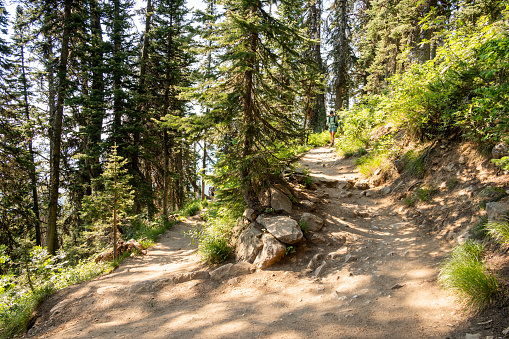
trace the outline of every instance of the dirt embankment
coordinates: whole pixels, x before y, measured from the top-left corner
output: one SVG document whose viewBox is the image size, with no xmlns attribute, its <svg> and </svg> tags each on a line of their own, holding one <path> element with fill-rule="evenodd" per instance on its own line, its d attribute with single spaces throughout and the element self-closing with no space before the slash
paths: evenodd
<svg viewBox="0 0 509 339">
<path fill-rule="evenodd" d="M 401 202 L 412 182 L 392 183 L 392 194 L 379 188 L 363 189 L 344 187 L 340 183 L 360 182 L 353 159 L 341 159 L 329 148 L 318 148 L 305 155 L 301 162 L 316 180 L 338 180 L 339 186 L 319 185 L 316 191 L 301 192 L 317 199 L 318 207 L 316 213 L 325 219 L 326 224 L 321 232 L 323 243 L 306 242 L 295 246 L 295 253 L 289 253 L 280 263 L 265 270 L 220 281 L 185 274 L 209 269 L 201 263 L 193 245 L 183 232 L 196 226 L 200 217 L 194 217 L 166 232 L 146 256 L 128 259 L 114 272 L 98 279 L 73 286 L 54 295 L 38 311 L 39 316 L 25 337 L 33 338 L 332 338 L 464 338 L 466 333 L 498 336 L 504 324 L 476 327 L 458 304 L 437 285 L 438 266 L 448 253 L 467 222 L 472 222 L 472 212 L 466 212 L 473 189 L 458 174 L 457 189 L 449 191 L 442 189 L 430 203 L 408 208 Z M 308 269 L 308 263 L 317 253 L 327 264 L 318 272 Z M 295 211 L 295 216 L 306 211 L 302 206 Z"/>
</svg>

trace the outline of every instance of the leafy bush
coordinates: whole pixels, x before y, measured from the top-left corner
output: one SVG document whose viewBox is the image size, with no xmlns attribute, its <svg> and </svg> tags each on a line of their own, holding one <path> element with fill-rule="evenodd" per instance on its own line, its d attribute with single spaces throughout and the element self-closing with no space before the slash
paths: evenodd
<svg viewBox="0 0 509 339">
<path fill-rule="evenodd" d="M 182 211 L 179 211 L 179 215 L 186 217 L 194 216 L 195 214 L 203 208 L 202 201 L 198 199 L 195 199 L 190 202 L 184 207 Z"/>
<path fill-rule="evenodd" d="M 509 157 L 505 156 L 500 159 L 492 159 L 491 162 L 492 162 L 496 165 L 502 168 L 503 170 L 508 171 L 509 171 Z"/>
<path fill-rule="evenodd" d="M 496 279 L 492 274 L 488 272 L 482 261 L 482 256 L 483 247 L 481 244 L 468 241 L 462 245 L 457 246 L 453 251 L 449 258 L 443 263 L 439 276 L 439 280 L 444 287 L 451 290 L 456 293 L 467 302 L 467 304 L 476 309 L 482 309 L 494 300 L 498 293 L 498 283 Z"/>
<path fill-rule="evenodd" d="M 111 265 L 104 263 L 97 264 L 92 261 L 80 261 L 76 263 L 70 264 L 65 260 L 65 254 L 60 252 L 58 256 L 50 256 L 45 249 L 40 247 L 35 247 L 28 252 L 28 260 L 18 261 L 21 271 L 19 275 L 6 275 L 0 276 L 0 338 L 9 338 L 24 332 L 33 310 L 41 302 L 54 292 L 76 283 L 88 280 L 111 269 Z"/>
<path fill-rule="evenodd" d="M 325 145 L 330 142 L 330 136 L 329 132 L 326 130 L 320 133 L 314 133 L 309 135 L 307 140 L 308 144 L 316 147 L 320 147 Z"/>
</svg>

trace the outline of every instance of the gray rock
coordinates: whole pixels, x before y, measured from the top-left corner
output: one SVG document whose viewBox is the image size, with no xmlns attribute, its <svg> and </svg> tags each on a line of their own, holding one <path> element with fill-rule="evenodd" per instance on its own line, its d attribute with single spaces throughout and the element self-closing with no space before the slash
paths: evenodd
<svg viewBox="0 0 509 339">
<path fill-rule="evenodd" d="M 509 211 L 509 204 L 507 203 L 494 202 L 490 202 L 486 204 L 486 213 L 487 211 L 488 222 L 497 222 L 504 221 L 506 217 L 507 219 L 507 214 Z"/>
<path fill-rule="evenodd" d="M 454 163 L 450 163 L 450 164 L 444 167 L 444 169 L 448 172 L 452 172 L 454 168 L 455 164 Z"/>
<path fill-rule="evenodd" d="M 302 168 L 296 167 L 295 168 L 293 171 L 294 173 L 303 175 L 304 174 L 304 170 Z"/>
<path fill-rule="evenodd" d="M 316 204 L 308 200 L 304 200 L 300 202 L 303 206 L 311 211 L 317 210 L 316 209 Z"/>
<path fill-rule="evenodd" d="M 286 187 L 280 184 L 276 184 L 275 183 L 274 188 L 282 192 L 286 195 L 288 196 L 292 195 L 289 189 Z"/>
<path fill-rule="evenodd" d="M 337 187 L 338 183 L 338 180 L 330 179 L 321 178 L 320 180 L 319 178 L 318 184 L 322 185 L 329 188 L 333 188 Z"/>
<path fill-rule="evenodd" d="M 269 190 L 266 190 L 259 192 L 257 196 L 259 201 L 262 206 L 263 207 L 267 207 L 271 206 L 271 195 Z"/>
<path fill-rule="evenodd" d="M 341 246 L 345 244 L 346 242 L 346 236 L 339 232 L 333 232 L 332 234 L 331 232 L 332 239 L 337 246 Z"/>
<path fill-rule="evenodd" d="M 358 258 L 355 256 L 348 254 L 346 255 L 345 256 L 345 263 L 349 263 L 352 262 L 357 261 Z"/>
<path fill-rule="evenodd" d="M 253 263 L 263 246 L 262 235 L 263 237 L 263 232 L 256 228 L 254 223 L 241 233 L 237 241 L 236 246 L 235 252 L 237 261 L 246 261 L 250 263 Z"/>
<path fill-rule="evenodd" d="M 311 270 L 315 270 L 318 266 L 321 260 L 322 262 L 324 255 L 323 253 L 318 253 L 314 255 L 310 261 L 307 266 L 307 268 Z"/>
<path fill-rule="evenodd" d="M 317 245 L 323 244 L 327 242 L 327 238 L 324 235 L 310 232 L 308 232 L 306 236 L 309 241 L 314 244 Z"/>
<path fill-rule="evenodd" d="M 386 195 L 391 193 L 391 187 L 389 186 L 387 186 L 380 189 L 380 191 L 381 193 Z"/>
<path fill-rule="evenodd" d="M 286 246 L 280 242 L 270 234 L 264 234 L 262 239 L 263 241 L 263 248 L 258 255 L 253 264 L 260 269 L 264 269 L 278 262 L 285 256 Z"/>
<path fill-rule="evenodd" d="M 365 190 L 369 189 L 369 184 L 365 182 L 358 182 L 353 186 L 356 188 L 360 190 Z"/>
<path fill-rule="evenodd" d="M 283 211 L 289 214 L 292 212 L 292 203 L 290 199 L 283 193 L 277 189 L 271 188 L 270 192 L 271 194 L 271 200 L 270 205 L 274 210 L 278 212 Z"/>
<path fill-rule="evenodd" d="M 253 222 L 256 218 L 256 212 L 255 210 L 251 208 L 247 208 L 244 212 L 242 216 L 251 222 Z"/>
<path fill-rule="evenodd" d="M 209 273 L 212 280 L 221 281 L 225 280 L 228 278 L 235 277 L 251 273 L 255 271 L 255 267 L 249 263 L 245 262 L 239 262 L 241 263 L 233 264 L 229 263 L 218 268 Z"/>
<path fill-rule="evenodd" d="M 323 261 L 319 267 L 318 266 L 314 272 L 314 276 L 318 276 L 317 277 L 323 274 L 327 266 L 327 262 L 325 261 Z"/>
<path fill-rule="evenodd" d="M 324 220 L 320 217 L 313 214 L 308 213 L 304 213 L 301 217 L 300 221 L 300 225 L 306 225 L 306 231 L 311 231 L 315 232 L 319 231 L 323 228 L 324 224 Z"/>
<path fill-rule="evenodd" d="M 147 280 L 142 281 L 132 284 L 129 289 L 129 294 L 133 294 L 151 292 L 156 291 L 154 290 L 160 289 L 169 284 L 173 283 L 172 279 L 166 278 L 161 278 L 163 279 Z"/>
<path fill-rule="evenodd" d="M 235 277 L 252 273 L 256 270 L 255 266 L 247 262 L 240 262 L 238 263 L 233 265 L 230 269 L 229 275 Z"/>
<path fill-rule="evenodd" d="M 493 147 L 492 152 L 492 158 L 497 159 L 499 159 L 505 156 L 509 156 L 509 145 L 504 142 L 501 142 L 499 143 Z"/>
<path fill-rule="evenodd" d="M 276 239 L 286 244 L 294 244 L 302 240 L 303 234 L 301 230 L 296 221 L 288 217 L 284 216 L 276 216 L 270 217 L 266 215 L 261 215 L 257 218 L 257 222 L 267 229 L 267 231 L 273 235 Z"/>
<path fill-rule="evenodd" d="M 228 264 L 221 266 L 218 268 L 209 273 L 212 280 L 221 281 L 221 280 L 225 280 L 230 274 L 230 270 L 233 265 L 232 263 L 228 263 Z"/>
<path fill-rule="evenodd" d="M 466 339 L 480 339 L 481 337 L 481 333 L 472 334 L 468 333 L 466 333 L 465 338 Z"/>
</svg>

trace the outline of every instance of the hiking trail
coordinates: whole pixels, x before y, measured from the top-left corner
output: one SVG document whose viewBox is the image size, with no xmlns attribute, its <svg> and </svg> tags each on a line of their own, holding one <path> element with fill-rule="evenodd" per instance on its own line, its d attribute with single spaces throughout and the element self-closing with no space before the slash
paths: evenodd
<svg viewBox="0 0 509 339">
<path fill-rule="evenodd" d="M 289 254 L 279 263 L 264 270 L 218 282 L 196 276 L 190 280 L 176 283 L 165 278 L 206 270 L 189 238 L 182 233 L 196 226 L 201 221 L 198 216 L 187 219 L 166 232 L 145 256 L 128 258 L 112 273 L 93 280 L 75 285 L 59 292 L 46 301 L 38 311 L 40 315 L 25 337 L 32 338 L 328 338 L 445 338 L 467 317 L 454 299 L 441 290 L 436 281 L 438 266 L 450 249 L 448 244 L 426 233 L 395 205 L 392 197 L 375 190 L 369 194 L 357 189 L 350 190 L 351 194 L 342 195 L 336 187 L 330 188 L 320 186 L 316 192 L 321 203 L 315 213 L 325 218 L 325 226 L 321 233 L 331 239 L 340 234 L 346 241 L 343 246 L 329 241 L 321 245 L 299 245 L 295 254 Z M 353 159 L 340 159 L 331 147 L 313 149 L 304 155 L 300 162 L 316 179 L 353 180 L 359 176 Z M 327 263 L 319 277 L 305 269 L 315 253 L 322 253 Z"/>
</svg>

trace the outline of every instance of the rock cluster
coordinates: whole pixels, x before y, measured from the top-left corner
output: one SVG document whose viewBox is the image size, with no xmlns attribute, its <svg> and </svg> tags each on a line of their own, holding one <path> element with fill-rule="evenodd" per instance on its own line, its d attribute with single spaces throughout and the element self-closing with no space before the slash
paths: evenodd
<svg viewBox="0 0 509 339">
<path fill-rule="evenodd" d="M 324 224 L 323 219 L 310 213 L 304 213 L 301 218 L 296 220 L 289 216 L 285 215 L 278 215 L 266 214 L 257 215 L 253 209 L 247 208 L 243 215 L 244 218 L 249 224 L 243 227 L 238 236 L 235 245 L 235 254 L 237 262 L 245 262 L 253 265 L 259 269 L 264 269 L 276 263 L 284 257 L 288 247 L 301 242 L 304 238 L 303 228 L 310 235 L 321 230 Z M 274 212 L 291 215 L 293 208 L 291 197 L 293 197 L 292 192 L 286 187 L 282 185 L 275 185 L 265 191 L 258 194 L 258 198 L 263 206 L 272 208 Z M 304 200 L 300 203 L 306 210 L 313 211 L 316 207 L 315 203 L 309 200 Z M 334 185 L 338 184 L 334 181 Z"/>
</svg>

